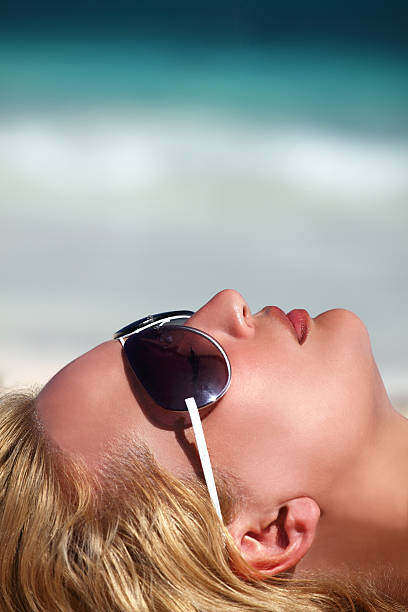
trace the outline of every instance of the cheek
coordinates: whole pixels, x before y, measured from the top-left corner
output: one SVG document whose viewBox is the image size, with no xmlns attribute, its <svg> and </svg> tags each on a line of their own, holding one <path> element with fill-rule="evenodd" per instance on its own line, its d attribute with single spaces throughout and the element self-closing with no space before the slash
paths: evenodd
<svg viewBox="0 0 408 612">
<path fill-rule="evenodd" d="M 205 420 L 205 432 L 208 437 L 211 457 L 217 467 L 238 477 L 244 486 L 260 499 L 264 491 L 274 491 L 281 496 L 292 479 L 286 480 L 283 476 L 292 470 L 290 463 L 298 463 L 298 459 L 290 451 L 294 444 L 295 429 L 290 414 L 287 398 L 282 398 L 282 386 L 293 387 L 293 376 L 286 371 L 286 384 L 276 382 L 284 376 L 283 368 L 276 363 L 272 371 L 262 367 L 253 358 L 250 371 L 247 367 L 240 370 L 236 359 L 234 365 L 235 379 L 226 395 L 219 403 L 215 409 Z"/>
<path fill-rule="evenodd" d="M 256 464 L 261 456 L 263 447 L 263 440 L 266 433 L 266 422 L 267 416 L 265 409 L 266 401 L 261 409 L 258 398 L 254 392 L 254 385 L 232 384 L 228 392 L 218 403 L 213 411 L 205 418 L 204 425 L 205 434 L 208 439 L 211 457 L 220 468 L 241 475 L 241 465 L 246 464 Z"/>
<path fill-rule="evenodd" d="M 206 432 L 211 440 L 212 456 L 220 468 L 229 470 L 252 484 L 266 481 L 282 495 L 290 494 L 293 487 L 301 487 L 309 479 L 330 481 L 338 477 L 346 464 L 354 460 L 370 427 L 373 411 L 376 370 L 366 329 L 358 317 L 348 311 L 338 310 L 321 316 L 314 327 L 310 340 L 299 350 L 281 350 L 279 355 L 270 351 L 258 352 L 259 359 L 252 354 L 243 361 L 234 360 L 233 383 L 229 391 L 206 421 Z"/>
</svg>

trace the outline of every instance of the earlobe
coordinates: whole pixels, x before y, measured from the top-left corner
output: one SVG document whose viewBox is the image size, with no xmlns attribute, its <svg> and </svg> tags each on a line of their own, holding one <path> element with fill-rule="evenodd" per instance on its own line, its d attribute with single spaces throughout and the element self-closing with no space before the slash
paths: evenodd
<svg viewBox="0 0 408 612">
<path fill-rule="evenodd" d="M 258 516 L 254 513 L 242 511 L 229 526 L 230 532 L 244 559 L 255 569 L 269 575 L 275 575 L 293 569 L 307 552 L 313 541 L 320 516 L 320 508 L 313 499 L 306 497 L 300 497 L 288 501 L 270 516 Z"/>
</svg>

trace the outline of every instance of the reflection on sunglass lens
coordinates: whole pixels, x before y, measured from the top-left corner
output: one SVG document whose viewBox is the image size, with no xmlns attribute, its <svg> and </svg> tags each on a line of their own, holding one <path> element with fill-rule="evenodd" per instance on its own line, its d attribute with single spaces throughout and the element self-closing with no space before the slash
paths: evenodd
<svg viewBox="0 0 408 612">
<path fill-rule="evenodd" d="M 229 375 L 227 363 L 219 348 L 207 338 L 187 327 L 167 326 L 151 328 L 127 338 L 124 346 L 127 358 L 135 374 L 147 392 L 158 405 L 171 410 L 186 410 L 185 398 L 194 397 L 198 407 L 202 407 L 214 401 L 223 394 L 228 383 Z"/>
<path fill-rule="evenodd" d="M 173 318 L 169 321 L 159 325 L 160 328 L 170 326 L 172 327 L 177 326 L 183 326 L 187 321 L 190 317 L 181 317 L 179 318 Z"/>
</svg>

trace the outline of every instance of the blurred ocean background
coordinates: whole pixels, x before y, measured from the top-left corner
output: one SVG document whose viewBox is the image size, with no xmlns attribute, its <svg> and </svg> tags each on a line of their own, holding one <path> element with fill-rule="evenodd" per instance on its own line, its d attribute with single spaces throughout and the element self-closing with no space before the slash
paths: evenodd
<svg viewBox="0 0 408 612">
<path fill-rule="evenodd" d="M 154 3 L 94 3 L 88 0 L 80 8 L 66 2 L 7 4 L 0 32 L 0 387 L 42 383 L 69 360 L 107 338 L 121 326 L 148 313 L 177 308 L 196 309 L 223 287 L 235 287 L 245 296 L 253 312 L 267 304 L 308 309 L 312 316 L 338 305 L 356 311 L 368 327 L 377 361 L 392 399 L 399 408 L 408 404 L 408 55 L 406 7 L 404 2 L 344 4 L 263 2 Z"/>
</svg>

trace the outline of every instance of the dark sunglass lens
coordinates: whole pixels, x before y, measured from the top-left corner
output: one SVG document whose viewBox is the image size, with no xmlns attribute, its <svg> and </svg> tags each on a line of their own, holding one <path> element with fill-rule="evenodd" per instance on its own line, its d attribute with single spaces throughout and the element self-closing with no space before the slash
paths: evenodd
<svg viewBox="0 0 408 612">
<path fill-rule="evenodd" d="M 186 410 L 185 398 L 194 397 L 199 408 L 214 401 L 225 391 L 229 377 L 228 366 L 220 350 L 207 338 L 184 327 L 165 326 L 158 328 L 152 328 L 131 336 L 125 342 L 125 351 L 129 362 L 138 379 L 155 402 L 165 408 L 173 410 Z"/>
</svg>

